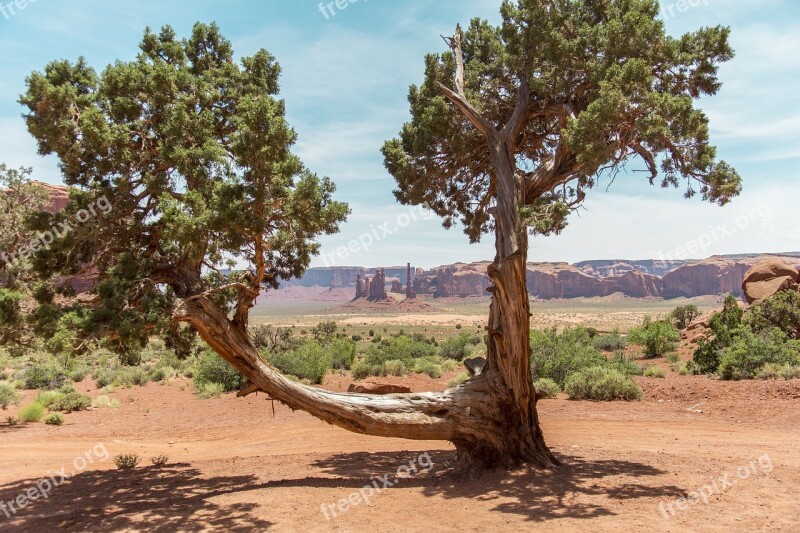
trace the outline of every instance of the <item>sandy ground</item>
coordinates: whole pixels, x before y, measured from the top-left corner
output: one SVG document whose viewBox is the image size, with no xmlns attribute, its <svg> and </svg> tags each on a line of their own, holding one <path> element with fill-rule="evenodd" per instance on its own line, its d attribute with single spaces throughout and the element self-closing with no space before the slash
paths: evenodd
<svg viewBox="0 0 800 533">
<path fill-rule="evenodd" d="M 525 469 L 510 473 L 495 472 L 469 483 L 455 482 L 448 472 L 453 450 L 447 442 L 419 442 L 358 436 L 320 422 L 307 415 L 264 400 L 264 396 L 238 399 L 229 394 L 217 400 L 197 400 L 183 380 L 112 392 L 122 406 L 71 414 L 61 428 L 39 424 L 11 427 L 0 424 L 0 502 L 9 502 L 26 493 L 39 497 L 7 517 L 0 508 L 0 530 L 37 531 L 60 528 L 84 531 L 512 531 L 531 529 L 550 531 L 800 531 L 800 381 L 730 383 L 672 374 L 665 380 L 638 378 L 646 391 L 645 401 L 632 403 L 601 403 L 546 400 L 539 403 L 546 439 L 565 466 L 554 472 Z M 111 457 L 121 453 L 137 453 L 144 463 L 132 471 L 116 471 Z M 406 380 L 415 391 L 443 387 L 448 376 L 437 381 L 421 377 Z M 379 492 L 364 490 L 368 503 L 358 493 L 383 475 L 394 485 Z M 167 454 L 170 464 L 160 469 L 149 466 L 148 457 Z M 329 380 L 326 387 L 341 390 L 350 382 L 340 375 Z M 49 477 L 53 486 L 46 499 L 34 488 Z M 679 499 L 699 489 L 703 495 L 692 504 Z M 336 503 L 351 498 L 355 501 L 342 513 Z M 52 473 L 63 469 L 72 476 L 64 480 Z M 80 388 L 98 394 L 88 382 Z M 417 470 L 402 469 L 414 460 Z"/>
</svg>

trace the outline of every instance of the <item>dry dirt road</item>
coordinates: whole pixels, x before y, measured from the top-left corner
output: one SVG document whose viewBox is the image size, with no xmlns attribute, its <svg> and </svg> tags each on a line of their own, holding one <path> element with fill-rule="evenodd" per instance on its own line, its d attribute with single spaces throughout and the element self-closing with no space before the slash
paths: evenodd
<svg viewBox="0 0 800 533">
<path fill-rule="evenodd" d="M 531 529 L 547 531 L 800 531 L 800 382 L 723 383 L 703 377 L 682 377 L 672 373 L 666 380 L 640 378 L 647 399 L 634 403 L 601 403 L 546 400 L 539 403 L 547 440 L 564 464 L 558 472 L 525 469 L 510 473 L 491 473 L 474 482 L 457 483 L 447 474 L 453 451 L 447 442 L 418 442 L 367 437 L 351 434 L 284 407 L 253 396 L 243 400 L 228 395 L 216 400 L 197 400 L 183 381 L 112 392 L 122 406 L 71 414 L 61 428 L 37 424 L 12 427 L 0 424 L 0 503 L 0 531 L 44 531 L 56 528 L 86 531 L 510 531 Z M 115 469 L 112 457 L 125 452 L 141 455 L 143 464 L 129 472 Z M 5 514 L 9 502 L 26 493 L 39 498 Z M 148 457 L 165 454 L 170 463 L 161 469 L 149 466 Z M 414 390 L 445 385 L 446 377 L 436 382 L 414 381 Z M 36 487 L 47 478 L 52 486 L 46 500 Z M 336 389 L 346 386 L 348 381 L 338 377 L 326 386 Z M 344 513 L 336 503 L 351 498 Z M 80 388 L 98 394 L 88 382 Z M 694 501 L 680 499 L 698 491 Z M 64 467 L 67 479 L 54 474 Z M 403 469 L 414 460 L 418 469 Z"/>
</svg>

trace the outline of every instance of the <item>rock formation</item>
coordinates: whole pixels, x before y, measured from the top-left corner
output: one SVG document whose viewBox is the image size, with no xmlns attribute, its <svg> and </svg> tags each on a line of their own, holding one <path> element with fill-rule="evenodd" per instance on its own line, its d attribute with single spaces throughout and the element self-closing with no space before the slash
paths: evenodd
<svg viewBox="0 0 800 533">
<path fill-rule="evenodd" d="M 800 274 L 795 267 L 777 258 L 770 258 L 758 263 L 746 272 L 742 284 L 742 290 L 746 299 L 749 304 L 757 303 L 783 290 L 798 290 L 798 283 L 800 279 Z"/>
<path fill-rule="evenodd" d="M 395 294 L 404 294 L 405 290 L 400 282 L 401 281 L 394 279 L 396 280 L 392 280 L 391 292 Z"/>
</svg>

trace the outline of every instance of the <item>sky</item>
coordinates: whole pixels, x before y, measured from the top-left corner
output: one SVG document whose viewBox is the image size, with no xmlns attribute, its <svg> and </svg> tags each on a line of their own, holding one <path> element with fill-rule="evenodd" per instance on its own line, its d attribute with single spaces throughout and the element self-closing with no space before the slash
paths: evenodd
<svg viewBox="0 0 800 533">
<path fill-rule="evenodd" d="M 85 57 L 98 71 L 114 61 L 134 59 L 145 28 L 169 25 L 186 37 L 195 22 L 217 22 L 240 58 L 264 48 L 276 56 L 282 67 L 281 96 L 286 102 L 288 119 L 299 135 L 295 151 L 313 172 L 331 177 L 337 184 L 336 198 L 349 203 L 353 212 L 338 234 L 321 238 L 322 253 L 311 266 L 371 266 L 411 264 L 424 267 L 491 259 L 494 255 L 491 235 L 472 245 L 459 227 L 446 231 L 437 217 L 418 208 L 398 205 L 393 196 L 394 180 L 384 168 L 380 149 L 385 140 L 394 137 L 408 118 L 407 87 L 422 81 L 425 54 L 446 49 L 440 35 L 451 35 L 455 26 L 477 16 L 498 24 L 500 0 L 339 0 L 345 9 L 327 8 L 315 0 L 170 0 L 0 0 L 0 161 L 12 167 L 32 166 L 35 179 L 54 184 L 62 183 L 55 158 L 38 156 L 36 145 L 25 126 L 17 100 L 25 88 L 25 77 L 53 60 Z M 669 0 L 662 3 L 662 16 L 671 35 L 718 24 L 731 26 L 736 58 L 721 67 L 721 93 L 697 103 L 711 118 L 711 137 L 720 157 L 735 166 L 745 181 L 743 194 L 725 208 L 683 198 L 681 190 L 651 188 L 642 173 L 621 174 L 612 186 L 595 189 L 561 236 L 531 238 L 529 261 L 578 261 L 594 259 L 689 259 L 721 254 L 800 251 L 800 30 L 800 2 L 793 0 Z"/>
</svg>

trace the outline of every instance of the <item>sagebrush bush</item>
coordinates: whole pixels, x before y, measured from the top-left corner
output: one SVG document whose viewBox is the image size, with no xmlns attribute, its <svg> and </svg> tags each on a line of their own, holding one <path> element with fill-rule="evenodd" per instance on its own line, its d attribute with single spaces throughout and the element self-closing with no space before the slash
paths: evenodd
<svg viewBox="0 0 800 533">
<path fill-rule="evenodd" d="M 751 307 L 748 312 L 746 319 L 746 323 L 754 333 L 763 333 L 775 328 L 779 329 L 790 339 L 800 339 L 800 292 L 792 291 L 781 291 Z"/>
<path fill-rule="evenodd" d="M 444 358 L 460 361 L 470 356 L 472 350 L 471 346 L 480 343 L 480 339 L 478 339 L 478 343 L 473 344 L 471 341 L 472 337 L 467 333 L 461 333 L 460 335 L 453 337 L 447 339 L 441 343 L 439 349 L 440 355 Z"/>
<path fill-rule="evenodd" d="M 616 330 L 610 333 L 595 336 L 592 340 L 592 344 L 596 349 L 607 352 L 613 352 L 624 349 L 626 346 L 626 340 L 621 336 L 619 332 Z"/>
<path fill-rule="evenodd" d="M 333 369 L 344 370 L 350 369 L 354 362 L 356 354 L 356 343 L 352 340 L 344 338 L 340 338 L 333 341 L 326 349 L 329 354 L 330 364 Z"/>
<path fill-rule="evenodd" d="M 633 379 L 613 369 L 602 367 L 593 367 L 571 374 L 566 383 L 565 390 L 571 399 L 580 400 L 610 401 L 615 400 L 639 400 L 643 395 L 642 391 Z"/>
<path fill-rule="evenodd" d="M 202 399 L 208 399 L 217 398 L 225 392 L 225 388 L 223 384 L 214 382 L 204 382 L 202 383 L 194 382 L 195 395 Z"/>
<path fill-rule="evenodd" d="M 48 416 L 44 419 L 45 424 L 50 425 L 62 426 L 64 422 L 64 418 L 62 414 L 58 413 L 53 413 Z"/>
<path fill-rule="evenodd" d="M 46 408 L 50 408 L 52 404 L 60 399 L 64 396 L 63 392 L 52 390 L 39 391 L 34 399 L 35 402 L 40 404 Z"/>
<path fill-rule="evenodd" d="M 451 379 L 448 383 L 448 387 L 451 388 L 458 386 L 464 383 L 469 380 L 471 376 L 468 372 L 464 372 Z"/>
<path fill-rule="evenodd" d="M 426 374 L 433 379 L 437 379 L 441 377 L 443 371 L 441 366 L 432 360 L 426 359 L 415 361 L 414 372 L 419 373 Z"/>
<path fill-rule="evenodd" d="M 616 370 L 626 375 L 632 376 L 637 375 L 642 375 L 644 371 L 644 368 L 636 362 L 634 358 L 626 356 L 624 352 L 618 350 L 608 361 L 607 366 Z"/>
<path fill-rule="evenodd" d="M 652 366 L 644 369 L 644 376 L 654 378 L 666 378 L 666 371 L 659 367 Z"/>
<path fill-rule="evenodd" d="M 547 398 L 556 398 L 561 391 L 561 387 L 553 380 L 548 378 L 541 378 L 533 382 L 534 390 L 539 394 Z"/>
<path fill-rule="evenodd" d="M 53 361 L 48 359 L 36 359 L 30 360 L 27 366 L 23 369 L 21 377 L 25 384 L 25 389 L 32 390 L 50 390 L 59 388 L 67 381 L 67 374 Z"/>
<path fill-rule="evenodd" d="M 580 370 L 594 366 L 603 366 L 607 364 L 606 358 L 592 344 L 592 339 L 585 328 L 567 328 L 560 334 L 553 328 L 549 330 L 532 330 L 530 334 L 531 350 L 531 366 L 534 379 L 548 378 L 563 386 L 569 375 Z"/>
<path fill-rule="evenodd" d="M 21 408 L 18 414 L 18 418 L 22 423 L 37 422 L 41 421 L 45 414 L 46 408 L 38 403 L 34 402 Z"/>
<path fill-rule="evenodd" d="M 150 458 L 150 461 L 153 466 L 157 468 L 161 468 L 165 466 L 168 462 L 168 457 L 165 455 L 159 455 Z"/>
<path fill-rule="evenodd" d="M 16 404 L 18 400 L 19 396 L 15 388 L 12 384 L 6 383 L 0 383 L 0 409 L 5 410 L 11 405 Z"/>
<path fill-rule="evenodd" d="M 389 360 L 383 363 L 383 368 L 380 373 L 380 375 L 389 375 L 399 377 L 405 376 L 409 371 L 406 365 L 403 361 L 394 359 L 393 360 Z"/>
<path fill-rule="evenodd" d="M 120 404 L 119 400 L 115 399 L 111 399 L 105 395 L 100 395 L 92 401 L 92 407 L 97 408 L 119 408 Z"/>
<path fill-rule="evenodd" d="M 138 455 L 134 454 L 121 454 L 114 457 L 114 462 L 118 469 L 126 470 L 135 468 L 139 463 L 141 459 Z"/>
<path fill-rule="evenodd" d="M 92 406 L 92 401 L 90 397 L 81 394 L 75 391 L 64 394 L 50 405 L 50 410 L 70 413 L 87 409 Z"/>
<path fill-rule="evenodd" d="M 194 365 L 193 375 L 194 383 L 198 385 L 202 385 L 212 383 L 216 383 L 222 386 L 224 391 L 232 391 L 241 389 L 244 382 L 244 378 L 240 373 L 212 350 L 208 349 L 198 355 Z"/>
<path fill-rule="evenodd" d="M 268 361 L 283 374 L 307 380 L 314 384 L 321 384 L 325 376 L 332 366 L 330 355 L 319 342 L 309 340 L 293 350 L 286 352 L 271 354 L 267 354 Z"/>
</svg>

